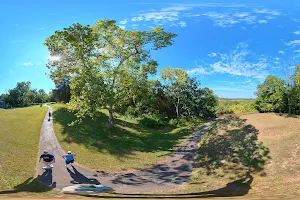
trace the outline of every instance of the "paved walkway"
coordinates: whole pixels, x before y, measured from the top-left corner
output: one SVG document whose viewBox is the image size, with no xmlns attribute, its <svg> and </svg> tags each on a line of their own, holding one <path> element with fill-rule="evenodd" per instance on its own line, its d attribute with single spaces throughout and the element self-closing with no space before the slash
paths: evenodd
<svg viewBox="0 0 300 200">
<path fill-rule="evenodd" d="M 46 171 L 42 169 L 43 164 L 38 164 L 36 175 L 40 175 L 39 178 L 42 183 L 51 187 L 60 189 L 73 184 L 84 183 L 88 183 L 101 184 L 112 188 L 119 193 L 146 193 L 171 190 L 175 189 L 185 183 L 192 173 L 195 153 L 196 153 L 197 145 L 201 135 L 209 125 L 207 122 L 201 129 L 182 141 L 165 161 L 150 168 L 141 170 L 136 170 L 130 173 L 126 172 L 116 173 L 108 173 L 101 171 L 95 171 L 83 168 L 75 163 L 75 167 L 70 166 L 67 168 L 64 166 L 65 162 L 62 156 L 64 152 L 56 138 L 53 127 L 52 118 L 49 121 L 48 113 L 52 112 L 52 108 L 48 105 L 48 111 L 45 117 L 41 131 L 40 142 L 40 154 L 44 150 L 48 150 L 48 152 L 53 153 L 56 159 L 53 170 L 48 170 Z"/>
</svg>

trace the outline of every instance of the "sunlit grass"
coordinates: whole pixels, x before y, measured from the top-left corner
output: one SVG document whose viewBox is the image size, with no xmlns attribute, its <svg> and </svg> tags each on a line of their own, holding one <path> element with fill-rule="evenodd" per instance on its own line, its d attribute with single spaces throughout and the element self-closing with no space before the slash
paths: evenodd
<svg viewBox="0 0 300 200">
<path fill-rule="evenodd" d="M 64 150 L 70 150 L 77 153 L 76 161 L 81 164 L 94 169 L 109 171 L 117 171 L 129 169 L 139 169 L 148 167 L 166 158 L 167 156 L 179 141 L 182 138 L 190 134 L 194 131 L 194 126 L 179 128 L 166 127 L 159 130 L 141 127 L 135 120 L 119 116 L 116 120 L 116 127 L 112 129 L 107 129 L 107 112 L 101 111 L 97 120 L 85 120 L 84 123 L 69 127 L 68 124 L 75 119 L 74 115 L 66 110 L 62 104 L 53 105 L 54 127 L 58 139 Z"/>
<path fill-rule="evenodd" d="M 0 190 L 12 189 L 23 183 L 30 178 L 34 176 L 38 153 L 39 140 L 42 123 L 47 110 L 45 107 L 33 106 L 35 107 L 21 108 L 9 110 L 0 109 Z"/>
</svg>

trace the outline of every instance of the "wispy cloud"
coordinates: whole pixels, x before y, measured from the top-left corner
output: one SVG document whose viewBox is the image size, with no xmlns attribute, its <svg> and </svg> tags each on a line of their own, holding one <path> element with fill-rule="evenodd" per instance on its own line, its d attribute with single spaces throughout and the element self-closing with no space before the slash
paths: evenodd
<svg viewBox="0 0 300 200">
<path fill-rule="evenodd" d="M 294 34 L 299 35 L 300 35 L 300 31 L 295 31 Z"/>
<path fill-rule="evenodd" d="M 220 87 L 216 88 L 212 88 L 213 90 L 218 91 L 230 91 L 243 92 L 248 91 L 250 90 L 239 88 L 225 87 Z"/>
<path fill-rule="evenodd" d="M 25 62 L 21 65 L 28 66 L 32 66 L 34 64 L 31 62 Z"/>
<path fill-rule="evenodd" d="M 37 28 L 37 30 L 44 30 L 46 28 L 42 27 L 38 27 L 40 28 Z"/>
<path fill-rule="evenodd" d="M 249 77 L 259 79 L 265 78 L 268 74 L 267 67 L 268 69 L 269 65 L 266 58 L 262 56 L 255 56 L 252 52 L 248 50 L 248 43 L 239 43 L 236 48 L 230 53 L 226 54 L 222 53 L 218 53 L 215 58 L 216 62 L 210 63 L 204 63 L 199 67 L 194 68 L 189 70 L 191 72 L 195 75 L 200 74 L 210 74 L 214 73 L 219 74 L 227 74 L 235 76 Z M 208 67 L 202 67 L 206 65 Z M 211 73 L 205 73 L 209 71 Z"/>
<path fill-rule="evenodd" d="M 120 20 L 120 24 L 125 25 L 128 21 L 129 20 L 125 19 L 121 21 Z"/>
<path fill-rule="evenodd" d="M 259 23 L 263 24 L 267 24 L 269 22 L 266 20 L 258 20 Z"/>
<path fill-rule="evenodd" d="M 126 29 L 126 26 L 122 25 L 120 25 L 118 26 L 122 29 Z"/>
<path fill-rule="evenodd" d="M 217 55 L 217 53 L 215 52 L 213 52 L 207 55 L 210 57 L 216 57 Z"/>
<path fill-rule="evenodd" d="M 285 43 L 287 46 L 290 46 L 294 48 L 295 47 L 299 45 L 300 45 L 300 40 L 295 40 Z"/>
<path fill-rule="evenodd" d="M 208 71 L 204 68 L 199 66 L 199 67 L 193 69 L 187 70 L 187 73 L 191 75 L 207 75 L 213 73 L 213 71 Z"/>
<path fill-rule="evenodd" d="M 144 12 L 138 14 L 123 22 L 125 24 L 130 21 L 131 22 L 151 22 L 155 25 L 164 26 L 175 26 L 186 27 L 186 23 L 182 23 L 183 18 L 199 17 L 203 17 L 212 20 L 215 26 L 224 27 L 230 27 L 236 24 L 243 23 L 250 24 L 259 23 L 263 24 L 269 22 L 265 19 L 274 19 L 282 14 L 282 13 L 277 10 L 261 9 L 256 9 L 252 10 L 244 5 L 242 4 L 211 3 L 203 3 L 201 4 L 172 4 L 159 10 L 151 10 Z M 200 12 L 195 9 L 205 8 L 209 9 L 210 8 L 226 8 L 226 12 L 218 11 L 219 12 L 212 11 Z M 266 18 L 264 19 L 258 19 L 258 15 Z M 232 10 L 228 12 L 228 8 L 232 8 Z M 243 8 L 243 11 L 240 11 L 240 8 Z M 160 4 L 163 5 L 169 5 L 167 4 Z M 249 11 L 245 11 L 246 8 Z"/>
<path fill-rule="evenodd" d="M 10 42 L 14 43 L 22 43 L 26 41 L 24 40 L 14 40 Z"/>
<path fill-rule="evenodd" d="M 277 10 L 262 9 L 254 9 L 253 12 L 259 14 L 267 14 L 269 16 L 280 16 L 282 13 Z"/>
<path fill-rule="evenodd" d="M 278 51 L 278 53 L 284 55 L 286 53 L 283 51 Z"/>
</svg>

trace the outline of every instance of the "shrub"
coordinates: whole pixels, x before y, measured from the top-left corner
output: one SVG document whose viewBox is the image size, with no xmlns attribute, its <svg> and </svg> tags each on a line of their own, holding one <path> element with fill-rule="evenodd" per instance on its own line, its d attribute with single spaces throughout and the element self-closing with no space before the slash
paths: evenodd
<svg viewBox="0 0 300 200">
<path fill-rule="evenodd" d="M 163 117 L 157 114 L 143 114 L 138 120 L 141 125 L 145 127 L 154 128 L 158 128 L 163 126 L 167 124 L 166 123 L 163 119 Z"/>
</svg>

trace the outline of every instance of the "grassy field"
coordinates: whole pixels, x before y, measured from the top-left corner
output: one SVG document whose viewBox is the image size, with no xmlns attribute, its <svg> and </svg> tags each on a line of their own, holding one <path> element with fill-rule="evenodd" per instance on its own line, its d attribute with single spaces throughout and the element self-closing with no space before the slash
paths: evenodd
<svg viewBox="0 0 300 200">
<path fill-rule="evenodd" d="M 213 154 L 222 155 L 225 150 L 220 146 L 220 142 L 224 148 L 228 140 L 225 139 L 231 131 L 231 134 L 236 131 L 241 132 L 243 127 L 230 124 L 224 130 L 224 125 L 218 124 L 207 132 L 214 136 L 211 137 L 213 145 L 208 145 L 202 140 L 207 140 L 207 136 L 202 139 L 198 150 L 207 157 L 200 156 L 202 165 L 197 167 L 189 183 L 183 186 L 181 190 L 173 192 L 176 193 L 194 193 L 214 195 L 219 194 L 225 194 L 225 196 L 237 196 L 244 195 L 256 197 L 266 197 L 282 195 L 283 196 L 291 196 L 300 194 L 300 180 L 299 176 L 300 170 L 300 119 L 293 118 L 289 118 L 275 114 L 252 114 L 250 115 L 245 115 L 241 117 L 246 123 L 254 126 L 251 132 L 256 132 L 258 141 L 260 141 L 266 146 L 268 150 L 266 154 L 268 158 L 268 162 L 264 163 L 262 171 L 252 174 L 252 179 L 245 179 L 239 176 L 239 172 L 243 172 L 244 169 L 232 168 L 228 171 L 225 166 L 216 169 L 219 163 L 217 157 Z M 202 160 L 215 161 L 215 163 L 209 162 L 205 162 Z M 217 132 L 217 135 L 212 134 L 212 132 Z M 207 151 L 201 152 L 201 149 Z"/>
<path fill-rule="evenodd" d="M 40 132 L 43 120 L 47 110 L 45 107 L 41 108 L 37 106 L 33 106 L 35 107 L 21 108 L 9 110 L 0 109 L 0 180 L 0 190 L 12 189 L 25 190 L 32 186 L 38 188 L 39 187 L 35 180 L 31 179 L 34 175 L 37 158 Z"/>
<path fill-rule="evenodd" d="M 71 127 L 67 125 L 75 119 L 74 115 L 66 110 L 62 104 L 53 105 L 54 128 L 58 139 L 64 150 L 71 150 L 78 154 L 76 161 L 81 164 L 90 168 L 95 169 L 109 171 L 118 171 L 130 169 L 139 169 L 148 167 L 166 158 L 166 157 L 179 141 L 182 138 L 192 133 L 195 126 L 192 125 L 188 127 L 173 129 L 169 127 L 166 127 L 160 130 L 154 129 L 148 129 L 141 126 L 133 120 L 127 119 L 121 116 L 116 119 L 116 127 L 111 130 L 107 128 L 107 115 L 104 111 L 99 113 L 100 117 L 96 120 L 87 120 L 83 123 Z"/>
</svg>

